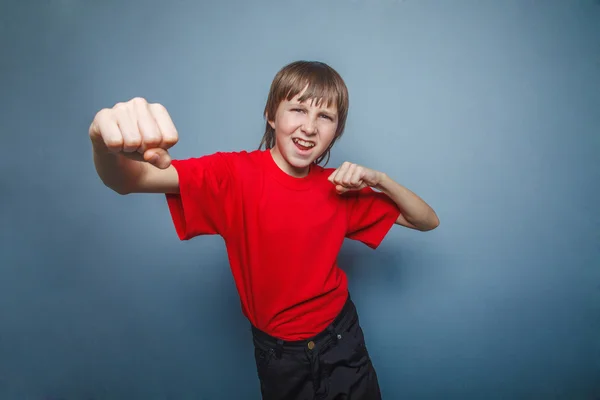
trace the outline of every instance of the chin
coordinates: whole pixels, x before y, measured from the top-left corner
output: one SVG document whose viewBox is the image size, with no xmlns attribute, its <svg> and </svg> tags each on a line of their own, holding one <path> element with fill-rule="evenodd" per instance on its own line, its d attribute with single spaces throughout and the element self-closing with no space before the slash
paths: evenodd
<svg viewBox="0 0 600 400">
<path fill-rule="evenodd" d="M 307 168 L 312 164 L 314 160 L 311 159 L 307 160 L 299 160 L 292 158 L 293 159 L 289 160 L 290 165 L 297 169 L 303 169 Z"/>
</svg>

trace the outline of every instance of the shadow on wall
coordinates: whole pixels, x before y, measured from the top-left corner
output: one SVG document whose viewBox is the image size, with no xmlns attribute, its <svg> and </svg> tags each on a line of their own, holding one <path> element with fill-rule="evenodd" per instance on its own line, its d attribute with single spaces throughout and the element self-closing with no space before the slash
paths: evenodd
<svg viewBox="0 0 600 400">
<path fill-rule="evenodd" d="M 353 289 L 360 290 L 367 289 L 371 287 L 381 290 L 385 290 L 389 288 L 400 289 L 404 279 L 405 266 L 407 265 L 409 251 L 403 247 L 399 246 L 392 248 L 382 246 L 376 250 L 371 249 L 360 243 L 346 240 L 338 258 L 338 266 L 347 273 L 351 293 Z"/>
</svg>

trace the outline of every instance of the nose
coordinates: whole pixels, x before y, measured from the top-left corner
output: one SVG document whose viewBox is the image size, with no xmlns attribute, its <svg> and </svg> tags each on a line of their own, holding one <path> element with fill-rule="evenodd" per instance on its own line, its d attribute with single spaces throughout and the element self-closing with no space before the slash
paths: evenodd
<svg viewBox="0 0 600 400">
<path fill-rule="evenodd" d="M 302 128 L 303 132 L 307 134 L 308 135 L 313 135 L 317 133 L 317 125 L 313 118 L 307 118 L 306 122 L 304 123 Z"/>
</svg>

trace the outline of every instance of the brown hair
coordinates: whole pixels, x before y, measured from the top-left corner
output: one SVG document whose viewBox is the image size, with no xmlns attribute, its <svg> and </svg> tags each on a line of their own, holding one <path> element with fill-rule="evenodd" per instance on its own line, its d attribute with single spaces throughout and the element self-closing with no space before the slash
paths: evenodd
<svg viewBox="0 0 600 400">
<path fill-rule="evenodd" d="M 313 61 L 297 61 L 283 67 L 276 75 L 272 82 L 264 112 L 266 123 L 265 133 L 260 144 L 259 149 L 264 145 L 267 150 L 275 146 L 275 133 L 268 120 L 273 119 L 280 103 L 285 100 L 290 100 L 297 95 L 307 86 L 307 89 L 298 101 L 314 100 L 318 103 L 324 102 L 327 107 L 333 104 L 337 105 L 338 125 L 334 138 L 329 146 L 315 161 L 318 164 L 327 158 L 325 165 L 329 161 L 330 151 L 337 139 L 341 137 L 344 131 L 349 105 L 348 90 L 341 76 L 332 68 L 325 63 Z"/>
</svg>

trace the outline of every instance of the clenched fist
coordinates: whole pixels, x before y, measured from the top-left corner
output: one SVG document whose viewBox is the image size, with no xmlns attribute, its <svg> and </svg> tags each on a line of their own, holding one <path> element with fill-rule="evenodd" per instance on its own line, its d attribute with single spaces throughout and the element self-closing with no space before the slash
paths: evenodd
<svg viewBox="0 0 600 400">
<path fill-rule="evenodd" d="M 167 150 L 178 142 L 178 134 L 174 124 L 165 107 L 160 104 L 151 104 L 141 98 L 135 98 L 127 102 L 116 104 L 113 108 L 100 110 L 96 115 L 89 129 L 89 134 L 95 151 L 121 154 L 131 159 L 148 162 L 163 170 L 170 165 L 171 159 Z"/>
<path fill-rule="evenodd" d="M 348 162 L 345 162 L 329 176 L 328 179 L 332 184 L 336 185 L 337 192 L 341 194 L 352 190 L 357 191 L 369 186 L 374 187 L 378 185 L 382 178 L 382 173 L 369 168 L 364 167 L 360 165 Z"/>
</svg>

